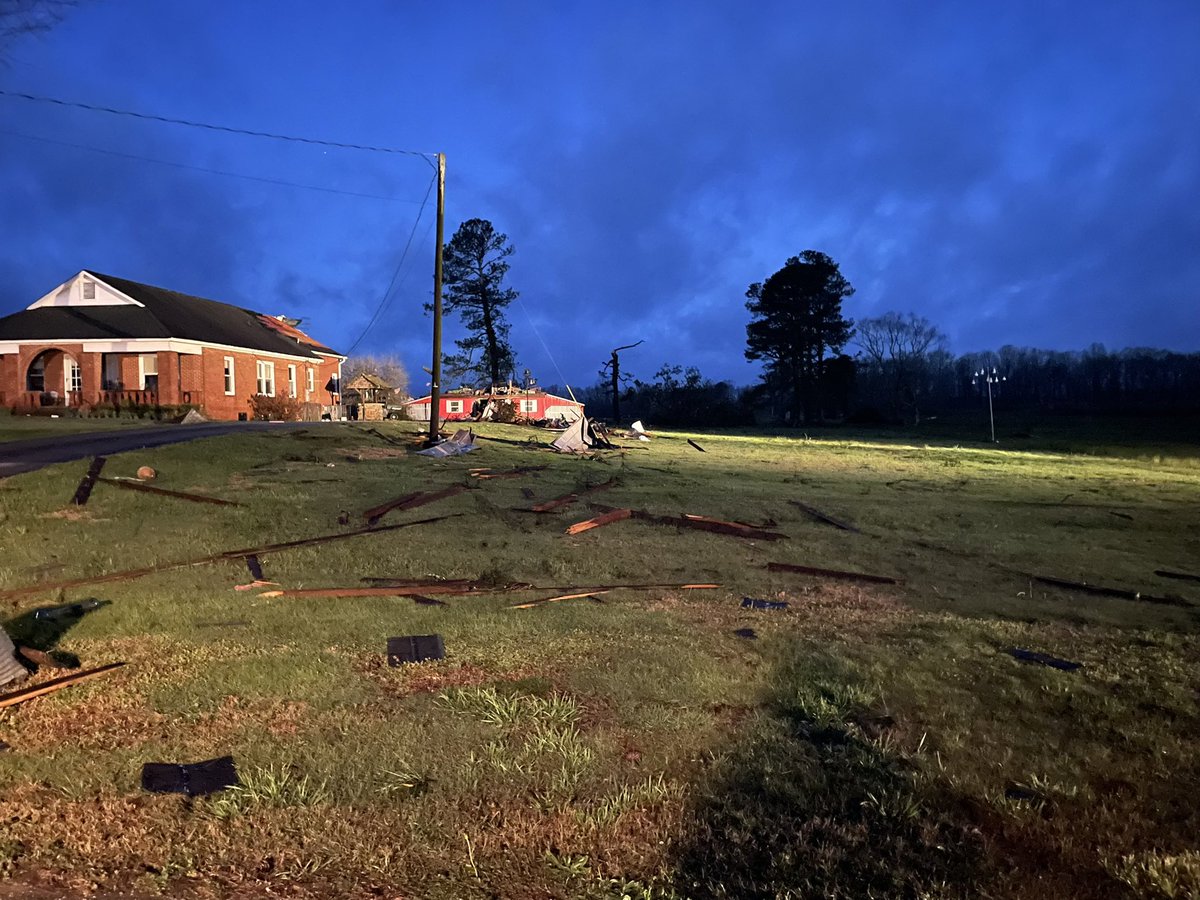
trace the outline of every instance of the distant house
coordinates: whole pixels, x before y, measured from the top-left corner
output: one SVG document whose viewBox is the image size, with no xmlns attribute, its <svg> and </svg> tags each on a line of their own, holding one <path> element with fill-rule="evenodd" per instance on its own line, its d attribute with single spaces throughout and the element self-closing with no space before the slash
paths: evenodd
<svg viewBox="0 0 1200 900">
<path fill-rule="evenodd" d="M 386 418 L 389 407 L 395 399 L 395 388 L 373 373 L 362 372 L 344 384 L 343 400 L 350 418 L 354 419 L 378 421 Z"/>
<path fill-rule="evenodd" d="M 308 419 L 331 413 L 340 418 L 340 370 L 345 357 L 297 329 L 295 320 L 84 270 L 21 311 L 0 319 L 0 404 L 19 411 L 48 406 L 85 408 L 102 404 L 197 405 L 208 418 L 231 420 L 250 416 L 252 395 L 295 397 Z"/>
<path fill-rule="evenodd" d="M 525 390 L 516 388 L 510 392 L 498 391 L 450 391 L 440 396 L 440 421 L 451 421 L 469 419 L 480 414 L 488 402 L 508 401 L 512 403 L 516 414 L 520 417 L 531 420 L 560 419 L 571 421 L 581 417 L 584 412 L 584 405 L 573 400 L 547 393 L 538 389 Z M 428 421 L 430 417 L 431 395 L 410 400 L 404 404 L 410 419 Z"/>
</svg>

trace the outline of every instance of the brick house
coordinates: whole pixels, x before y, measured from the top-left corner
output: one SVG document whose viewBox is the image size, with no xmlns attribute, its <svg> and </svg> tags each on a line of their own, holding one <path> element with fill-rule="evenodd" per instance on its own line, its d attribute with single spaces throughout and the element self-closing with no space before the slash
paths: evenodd
<svg viewBox="0 0 1200 900">
<path fill-rule="evenodd" d="M 249 416 L 251 395 L 290 396 L 301 402 L 305 418 L 318 418 L 325 412 L 340 418 L 340 371 L 345 357 L 296 329 L 296 320 L 266 315 L 240 307 L 83 270 L 23 310 L 0 319 L 0 405 L 18 411 L 47 406 L 88 408 L 101 404 L 195 405 L 209 418 L 231 420 Z"/>
</svg>

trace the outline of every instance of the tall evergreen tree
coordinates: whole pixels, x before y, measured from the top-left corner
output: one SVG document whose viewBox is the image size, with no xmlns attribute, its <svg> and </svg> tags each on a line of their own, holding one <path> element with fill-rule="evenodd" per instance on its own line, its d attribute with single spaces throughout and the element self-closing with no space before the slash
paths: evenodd
<svg viewBox="0 0 1200 900">
<path fill-rule="evenodd" d="M 762 283 L 751 284 L 746 294 L 752 319 L 747 326 L 746 359 L 765 361 L 764 382 L 788 396 L 792 424 L 820 419 L 820 382 L 826 357 L 837 354 L 853 335 L 852 322 L 842 317 L 841 302 L 855 290 L 841 274 L 837 264 L 827 254 L 807 249 L 799 255 L 788 259 L 785 266 Z"/>
<path fill-rule="evenodd" d="M 451 379 L 467 378 L 477 383 L 488 380 L 494 385 L 511 376 L 516 367 L 515 356 L 509 340 L 510 325 L 505 318 L 504 310 L 519 294 L 502 283 L 510 265 L 505 261 L 515 250 L 505 234 L 497 232 L 490 221 L 474 218 L 462 223 L 445 249 L 443 259 L 444 311 L 457 313 L 469 333 L 467 337 L 456 341 L 459 353 L 446 357 L 445 364 Z"/>
</svg>

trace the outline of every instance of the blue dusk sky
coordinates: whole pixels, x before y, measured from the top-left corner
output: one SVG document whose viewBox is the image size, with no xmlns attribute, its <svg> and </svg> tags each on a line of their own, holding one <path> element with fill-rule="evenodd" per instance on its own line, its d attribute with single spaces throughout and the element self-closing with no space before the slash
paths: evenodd
<svg viewBox="0 0 1200 900">
<path fill-rule="evenodd" d="M 745 290 L 806 248 L 824 250 L 858 291 L 844 306 L 851 319 L 911 310 L 941 326 L 956 353 L 1017 344 L 1075 350 L 1093 344 L 1200 350 L 1200 5 L 1193 0 L 1134 2 L 589 2 L 340 3 L 83 0 L 53 29 L 0 42 L 0 89 L 236 128 L 448 155 L 447 239 L 465 218 L 489 218 L 516 248 L 508 281 L 522 296 L 508 311 L 519 364 L 547 383 L 592 384 L 611 347 L 644 339 L 622 367 L 647 381 L 663 363 L 695 365 L 708 377 L 751 383 L 759 370 L 745 361 Z M 354 346 L 381 302 L 412 235 L 391 295 L 357 351 L 401 356 L 421 391 L 430 354 L 433 229 L 432 168 L 424 157 L 268 140 L 0 96 L 0 315 L 19 310 L 83 267 L 304 320 L 309 332 L 344 352 Z"/>
</svg>

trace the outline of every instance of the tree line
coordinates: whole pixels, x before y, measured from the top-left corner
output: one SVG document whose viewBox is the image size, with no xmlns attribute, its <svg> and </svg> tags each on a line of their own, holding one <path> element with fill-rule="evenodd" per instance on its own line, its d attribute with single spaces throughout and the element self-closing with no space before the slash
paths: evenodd
<svg viewBox="0 0 1200 900">
<path fill-rule="evenodd" d="M 778 271 L 746 288 L 746 359 L 763 364 L 760 383 L 748 387 L 706 378 L 694 365 L 664 363 L 647 382 L 633 375 L 619 354 L 639 348 L 641 340 L 617 347 L 599 369 L 597 383 L 576 393 L 592 413 L 627 422 L 640 418 L 658 426 L 780 424 L 797 426 L 836 421 L 916 424 L 929 415 L 986 403 L 987 375 L 992 375 L 993 400 L 1003 407 L 1063 412 L 1190 412 L 1200 410 L 1200 354 L 1141 348 L 1111 351 L 1097 344 L 1079 352 L 1008 346 L 992 351 L 953 355 L 945 335 L 934 323 L 914 313 L 889 312 L 855 321 L 844 315 L 843 304 L 856 293 L 836 262 L 823 252 L 809 249 L 787 259 Z M 483 387 L 519 380 L 506 309 L 519 294 L 504 283 L 514 247 L 487 219 L 469 219 L 460 225 L 444 252 L 445 311 L 459 316 L 467 334 L 444 359 L 444 383 Z"/>
</svg>

